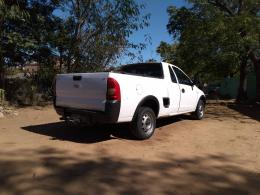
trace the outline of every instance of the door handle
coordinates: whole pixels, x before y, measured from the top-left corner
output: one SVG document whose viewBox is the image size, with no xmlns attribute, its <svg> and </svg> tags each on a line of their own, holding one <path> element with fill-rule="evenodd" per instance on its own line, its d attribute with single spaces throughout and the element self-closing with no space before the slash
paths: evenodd
<svg viewBox="0 0 260 195">
<path fill-rule="evenodd" d="M 73 75 L 73 80 L 76 81 L 80 81 L 82 78 L 82 76 L 76 75 L 74 77 Z"/>
<path fill-rule="evenodd" d="M 181 90 L 183 94 L 184 92 L 185 94 L 185 89 L 184 88 Z"/>
</svg>

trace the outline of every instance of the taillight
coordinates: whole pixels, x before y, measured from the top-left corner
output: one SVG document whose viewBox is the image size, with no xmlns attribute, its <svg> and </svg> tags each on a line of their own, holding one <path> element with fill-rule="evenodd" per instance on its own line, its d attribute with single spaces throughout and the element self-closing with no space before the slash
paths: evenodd
<svg viewBox="0 0 260 195">
<path fill-rule="evenodd" d="M 116 100 L 120 101 L 121 99 L 120 87 L 118 82 L 114 79 L 112 78 L 108 78 L 107 81 L 107 100 Z"/>
</svg>

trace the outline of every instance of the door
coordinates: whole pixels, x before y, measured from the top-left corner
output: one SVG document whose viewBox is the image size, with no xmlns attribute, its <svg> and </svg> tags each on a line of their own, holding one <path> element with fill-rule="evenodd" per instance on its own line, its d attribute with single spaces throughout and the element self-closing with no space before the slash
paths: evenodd
<svg viewBox="0 0 260 195">
<path fill-rule="evenodd" d="M 194 111 L 196 107 L 197 102 L 197 93 L 195 92 L 193 84 L 189 77 L 181 70 L 179 68 L 172 66 L 174 67 L 172 67 L 177 77 L 177 79 L 179 83 L 181 97 L 180 104 L 178 112 L 187 112 Z"/>
<path fill-rule="evenodd" d="M 168 66 L 171 79 L 171 81 L 169 85 L 168 92 L 169 90 L 169 99 L 170 103 L 169 110 L 169 114 L 172 115 L 177 114 L 179 109 L 181 93 L 180 95 L 180 88 L 176 78 L 176 76 L 173 71 L 173 69 L 169 66 Z"/>
</svg>

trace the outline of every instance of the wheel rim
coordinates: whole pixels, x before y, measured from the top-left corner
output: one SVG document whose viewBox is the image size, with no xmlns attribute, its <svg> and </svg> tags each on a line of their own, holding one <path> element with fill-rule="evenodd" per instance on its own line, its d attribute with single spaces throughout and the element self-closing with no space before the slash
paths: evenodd
<svg viewBox="0 0 260 195">
<path fill-rule="evenodd" d="M 198 112 L 199 110 L 199 116 L 202 117 L 203 117 L 204 113 L 204 108 L 203 104 L 200 104 L 199 107 Z"/>
<path fill-rule="evenodd" d="M 145 133 L 149 134 L 153 131 L 154 125 L 152 117 L 149 113 L 145 113 L 144 115 L 143 113 L 142 120 L 142 128 Z"/>
</svg>

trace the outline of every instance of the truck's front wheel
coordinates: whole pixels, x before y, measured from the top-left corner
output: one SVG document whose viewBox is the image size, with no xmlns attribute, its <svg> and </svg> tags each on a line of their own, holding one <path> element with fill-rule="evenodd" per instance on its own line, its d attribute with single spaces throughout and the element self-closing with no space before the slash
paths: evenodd
<svg viewBox="0 0 260 195">
<path fill-rule="evenodd" d="M 195 119 L 200 120 L 204 117 L 205 111 L 205 103 L 200 99 L 197 105 L 195 112 L 193 114 Z"/>
<path fill-rule="evenodd" d="M 153 134 L 155 130 L 156 124 L 156 117 L 153 110 L 151 108 L 147 107 L 140 107 L 137 112 L 137 114 L 133 121 L 132 120 L 132 125 L 131 129 L 134 136 L 137 138 L 142 140 L 150 138 Z"/>
</svg>

